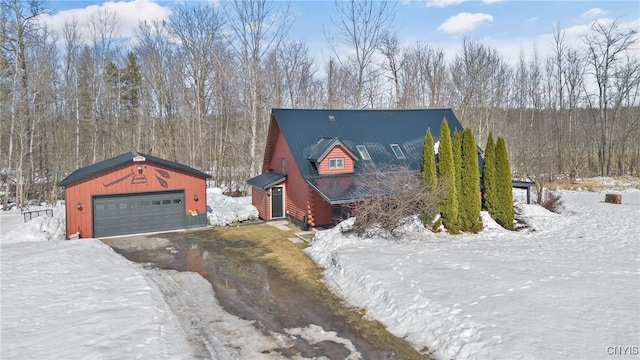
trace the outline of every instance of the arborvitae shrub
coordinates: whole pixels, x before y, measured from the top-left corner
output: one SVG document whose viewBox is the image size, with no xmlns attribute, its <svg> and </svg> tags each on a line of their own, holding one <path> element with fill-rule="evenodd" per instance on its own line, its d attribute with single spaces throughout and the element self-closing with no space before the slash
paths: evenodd
<svg viewBox="0 0 640 360">
<path fill-rule="evenodd" d="M 462 138 L 461 184 L 462 192 L 461 190 L 462 197 L 459 201 L 460 220 L 459 229 L 465 231 L 477 232 L 481 230 L 482 226 L 480 219 L 480 213 L 481 209 L 479 175 L 477 146 L 476 148 L 475 140 L 470 128 L 467 128 L 464 132 Z"/>
<path fill-rule="evenodd" d="M 452 233 L 458 233 L 459 229 L 457 224 L 458 214 L 458 203 L 456 187 L 455 168 L 451 144 L 451 132 L 445 117 L 442 123 L 439 136 L 439 140 L 438 163 L 437 167 L 438 183 L 445 187 L 442 193 L 441 199 L 438 203 L 441 213 L 444 225 L 447 230 Z"/>
<path fill-rule="evenodd" d="M 457 131 L 457 128 L 454 132 L 452 144 L 452 151 L 454 159 L 454 163 L 456 184 L 456 192 L 458 203 L 462 197 L 461 174 L 461 165 L 462 157 L 461 153 L 462 149 L 462 132 Z M 460 222 L 459 220 L 460 212 L 458 212 L 458 223 Z"/>
<path fill-rule="evenodd" d="M 421 167 L 421 172 L 422 184 L 426 191 L 435 191 L 437 184 L 437 176 L 435 162 L 434 144 L 430 129 L 428 129 L 426 133 L 423 145 L 423 149 Z M 436 213 L 423 213 L 420 217 L 425 225 L 429 225 Z"/>
<path fill-rule="evenodd" d="M 495 189 L 496 199 L 494 220 L 506 229 L 513 230 L 513 223 L 515 216 L 513 204 L 512 184 L 511 173 L 506 144 L 503 138 L 499 137 L 496 144 L 495 177 Z"/>
<path fill-rule="evenodd" d="M 494 217 L 495 212 L 494 205 L 496 201 L 495 186 L 495 168 L 496 164 L 495 155 L 495 144 L 493 138 L 492 133 L 489 133 L 485 149 L 484 158 L 484 163 L 481 180 L 482 182 L 482 190 L 483 194 L 482 201 L 483 208 L 485 209 Z"/>
</svg>

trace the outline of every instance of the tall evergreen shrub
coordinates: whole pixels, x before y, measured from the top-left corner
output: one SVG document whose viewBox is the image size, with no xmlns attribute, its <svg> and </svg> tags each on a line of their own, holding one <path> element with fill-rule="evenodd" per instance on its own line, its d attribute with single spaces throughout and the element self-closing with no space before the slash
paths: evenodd
<svg viewBox="0 0 640 360">
<path fill-rule="evenodd" d="M 510 166 L 506 144 L 503 138 L 499 137 L 496 144 L 495 172 L 496 194 L 496 208 L 494 218 L 504 228 L 512 230 L 515 214 L 513 204 L 512 183 Z"/>
<path fill-rule="evenodd" d="M 495 145 L 492 134 L 490 131 L 487 140 L 484 156 L 484 163 L 481 180 L 482 184 L 482 191 L 483 195 L 482 200 L 482 205 L 494 218 L 495 210 L 494 205 L 496 201 L 495 186 L 495 170 L 496 164 Z"/>
<path fill-rule="evenodd" d="M 462 197 L 461 190 L 462 192 L 461 181 L 461 165 L 462 157 L 461 153 L 462 149 L 462 132 L 460 132 L 456 129 L 454 132 L 452 144 L 452 150 L 454 161 L 455 174 L 456 184 L 456 195 L 459 202 Z M 458 223 L 460 222 L 459 220 L 460 212 L 458 212 Z"/>
<path fill-rule="evenodd" d="M 423 145 L 423 149 L 421 167 L 421 171 L 422 185 L 426 191 L 435 191 L 437 186 L 437 176 L 435 160 L 434 144 L 430 129 L 428 129 L 426 133 Z M 429 225 L 436 213 L 424 213 L 420 216 L 422 221 L 425 225 Z"/>
<path fill-rule="evenodd" d="M 439 137 L 438 166 L 437 164 L 437 181 L 445 187 L 441 200 L 438 202 L 442 217 L 443 224 L 447 230 L 452 233 L 458 233 L 459 229 L 457 224 L 458 212 L 458 203 L 456 187 L 455 168 L 453 157 L 451 142 L 451 133 L 446 118 L 442 121 Z"/>
<path fill-rule="evenodd" d="M 477 232 L 481 230 L 482 226 L 480 219 L 481 204 L 480 197 L 480 184 L 478 162 L 478 155 L 474 137 L 469 127 L 464 132 L 462 138 L 461 184 L 461 199 L 459 199 L 459 217 L 460 221 L 459 226 L 460 230 L 465 231 Z"/>
</svg>

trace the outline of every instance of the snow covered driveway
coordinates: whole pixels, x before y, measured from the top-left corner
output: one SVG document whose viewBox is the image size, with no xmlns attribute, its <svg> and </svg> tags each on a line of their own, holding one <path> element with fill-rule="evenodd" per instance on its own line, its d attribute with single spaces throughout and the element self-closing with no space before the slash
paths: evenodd
<svg viewBox="0 0 640 360">
<path fill-rule="evenodd" d="M 417 226 L 402 240 L 366 239 L 340 235 L 339 228 L 318 233 L 307 253 L 325 270 L 329 283 L 353 305 L 365 307 L 370 315 L 384 323 L 396 336 L 405 337 L 418 348 L 427 348 L 439 359 L 511 359 L 604 358 L 616 351 L 638 354 L 640 343 L 640 190 L 630 190 L 623 193 L 623 205 L 604 204 L 604 193 L 562 192 L 566 208 L 559 216 L 535 205 L 521 205 L 532 228 L 527 232 L 510 232 L 502 229 L 485 216 L 485 229 L 481 234 L 453 236 L 428 232 Z"/>
</svg>

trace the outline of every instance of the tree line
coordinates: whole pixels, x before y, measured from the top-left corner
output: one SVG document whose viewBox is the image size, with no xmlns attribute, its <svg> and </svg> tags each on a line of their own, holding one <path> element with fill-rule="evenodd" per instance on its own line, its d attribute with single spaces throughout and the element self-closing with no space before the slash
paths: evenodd
<svg viewBox="0 0 640 360">
<path fill-rule="evenodd" d="M 117 34 L 120 21 L 115 13 L 102 9 L 91 14 L 86 32 L 74 19 L 66 22 L 59 33 L 47 28 L 41 17 L 49 11 L 44 0 L 0 0 L 0 124 L 1 178 L 9 197 L 23 204 L 27 199 L 53 200 L 62 196 L 56 182 L 77 168 L 133 150 L 176 161 L 213 173 L 212 183 L 243 191 L 246 179 L 260 172 L 271 108 L 453 108 L 462 124 L 484 145 L 490 132 L 511 144 L 509 156 L 514 176 L 534 178 L 540 186 L 558 177 L 609 176 L 638 176 L 640 169 L 640 108 L 640 64 L 636 30 L 626 30 L 620 21 L 593 23 L 580 44 L 570 43 L 561 27 L 554 28 L 553 43 L 540 45 L 551 48 L 551 55 L 543 57 L 535 49 L 512 65 L 494 47 L 466 37 L 450 62 L 442 49 L 430 46 L 427 41 L 405 46 L 394 32 L 393 1 L 339 1 L 331 18 L 334 33 L 326 39 L 335 50 L 324 64 L 312 56 L 307 44 L 287 40 L 294 18 L 287 3 L 267 1 L 228 1 L 215 6 L 207 2 L 185 2 L 175 7 L 166 21 L 141 22 L 134 38 L 124 44 Z M 352 49 L 347 53 L 339 52 L 340 45 Z"/>
</svg>

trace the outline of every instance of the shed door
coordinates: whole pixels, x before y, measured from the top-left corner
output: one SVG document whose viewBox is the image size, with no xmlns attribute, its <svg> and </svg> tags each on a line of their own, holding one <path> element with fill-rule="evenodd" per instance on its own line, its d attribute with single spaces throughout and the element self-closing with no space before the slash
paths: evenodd
<svg viewBox="0 0 640 360">
<path fill-rule="evenodd" d="M 169 192 L 137 193 L 98 196 L 93 197 L 93 217 L 94 237 L 99 237 L 180 229 L 184 228 L 185 213 L 184 196 L 184 191 L 167 191 Z"/>
<path fill-rule="evenodd" d="M 271 194 L 272 210 L 271 217 L 272 219 L 283 218 L 284 216 L 283 192 L 283 187 L 272 187 L 271 190 Z"/>
</svg>

